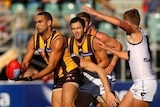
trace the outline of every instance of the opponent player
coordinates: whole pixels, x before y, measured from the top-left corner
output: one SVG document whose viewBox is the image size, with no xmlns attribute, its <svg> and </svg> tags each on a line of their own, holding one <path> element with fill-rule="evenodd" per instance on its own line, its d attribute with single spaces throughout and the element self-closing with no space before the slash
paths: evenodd
<svg viewBox="0 0 160 107">
<path fill-rule="evenodd" d="M 56 86 L 52 93 L 52 107 L 75 107 L 74 103 L 78 92 L 78 86 L 81 80 L 81 72 L 79 66 L 80 66 L 85 69 L 88 69 L 94 72 L 94 69 L 99 71 L 97 72 L 104 83 L 105 87 L 105 91 L 107 92 L 106 97 L 111 100 L 107 102 L 112 106 L 116 106 L 116 102 L 115 98 L 111 92 L 110 94 L 109 84 L 108 86 L 107 79 L 105 79 L 105 74 L 99 73 L 104 71 L 103 70 L 97 66 L 91 63 L 87 63 L 82 59 L 79 57 L 73 56 L 73 58 L 71 58 L 70 53 L 67 47 L 67 41 L 65 37 L 60 33 L 56 31 L 51 28 L 52 22 L 52 16 L 47 12 L 41 12 L 36 15 L 35 19 L 35 23 L 37 30 L 38 33 L 31 37 L 27 46 L 27 50 L 23 60 L 21 66 L 22 73 L 24 73 L 28 67 L 33 56 L 35 51 L 37 50 L 44 59 L 48 65 L 46 65 L 48 66 L 39 72 L 39 73 L 32 76 L 27 77 L 28 80 L 32 80 L 39 79 L 48 74 L 54 71 L 54 75 L 56 76 L 54 81 Z"/>
<path fill-rule="evenodd" d="M 71 54 L 78 54 L 82 56 L 83 56 L 86 61 L 94 62 L 94 63 L 99 65 L 99 66 L 104 68 L 107 67 L 107 66 L 109 62 L 106 51 L 102 49 L 101 49 L 94 44 L 94 39 L 95 41 L 96 37 L 91 35 L 87 35 L 85 32 L 86 27 L 84 28 L 82 23 L 81 22 L 82 18 L 76 17 L 72 19 L 71 18 L 70 24 L 73 35 L 73 37 L 69 38 L 68 41 L 68 46 L 70 50 Z M 105 99 L 106 101 L 104 88 L 97 74 L 88 72 L 89 71 L 83 71 L 84 77 L 84 82 L 80 87 L 80 89 L 81 93 L 80 93 L 76 102 L 77 107 L 88 107 L 92 100 L 93 100 L 91 96 L 92 94 L 95 98 L 96 97 L 100 95 L 102 95 L 102 98 L 100 99 Z M 91 94 L 91 95 L 88 95 L 88 93 Z M 85 97 L 86 99 L 83 98 Z M 79 98 L 80 97 L 82 98 Z"/>
<path fill-rule="evenodd" d="M 121 28 L 125 31 L 126 31 L 127 47 L 127 52 L 123 51 L 118 51 L 113 49 L 106 45 L 102 42 L 101 41 L 97 41 L 97 42 L 101 48 L 105 49 L 122 58 L 129 61 L 129 64 L 132 77 L 134 83 L 133 84 L 130 89 L 125 96 L 119 106 L 120 107 L 150 107 L 150 103 L 152 102 L 154 97 L 156 93 L 157 87 L 157 82 L 156 77 L 152 69 L 151 62 L 150 51 L 149 47 L 149 43 L 147 35 L 143 32 L 141 28 L 139 28 L 140 18 L 140 17 L 139 13 L 137 9 L 133 9 L 126 11 L 123 15 L 123 21 L 113 16 L 109 16 L 96 11 L 93 9 L 86 6 L 81 7 L 87 12 L 88 12 L 105 20 Z"/>
<path fill-rule="evenodd" d="M 102 32 L 98 31 L 93 28 L 92 27 L 92 20 L 90 14 L 89 14 L 85 12 L 81 12 L 77 14 L 77 16 L 85 20 L 86 31 L 87 35 L 90 35 L 95 36 L 99 39 L 104 42 L 108 45 L 117 50 L 122 50 L 122 45 L 117 40 Z M 108 75 L 107 76 L 109 80 L 112 92 L 114 92 L 114 87 L 113 89 L 116 80 L 115 73 L 113 70 L 118 60 L 118 57 L 115 55 L 113 55 L 113 57 L 109 64 L 105 69 L 105 71 Z M 99 104 L 95 106 L 99 107 L 98 106 L 104 107 L 108 106 L 106 104 L 101 97 L 103 97 L 103 95 L 100 95 L 96 96 L 96 97 L 99 103 Z M 81 94 L 82 92 L 79 94 L 78 101 L 79 103 L 77 104 L 82 104 L 84 103 L 80 103 L 83 102 L 84 96 L 85 98 L 87 97 L 87 93 L 85 93 L 84 94 L 85 90 L 83 90 L 83 94 Z M 118 101 L 118 98 L 116 95 L 117 99 Z M 94 104 L 96 104 L 95 101 Z M 86 94 L 85 96 L 83 95 Z M 90 96 L 89 94 L 88 97 Z M 103 60 L 105 60 L 104 58 Z M 86 99 L 85 101 L 87 101 Z"/>
</svg>

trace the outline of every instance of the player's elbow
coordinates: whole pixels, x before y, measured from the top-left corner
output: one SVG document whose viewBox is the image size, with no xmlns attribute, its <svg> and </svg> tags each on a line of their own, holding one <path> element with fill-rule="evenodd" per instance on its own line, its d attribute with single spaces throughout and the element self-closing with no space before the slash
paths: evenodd
<svg viewBox="0 0 160 107">
<path fill-rule="evenodd" d="M 123 46 L 121 43 L 118 43 L 119 50 L 122 50 Z"/>
<path fill-rule="evenodd" d="M 121 51 L 123 47 L 121 43 L 117 41 L 115 45 L 115 49 L 119 51 Z"/>
<path fill-rule="evenodd" d="M 105 68 L 109 65 L 109 60 L 102 60 L 104 61 L 100 63 L 102 63 L 102 67 Z"/>
</svg>

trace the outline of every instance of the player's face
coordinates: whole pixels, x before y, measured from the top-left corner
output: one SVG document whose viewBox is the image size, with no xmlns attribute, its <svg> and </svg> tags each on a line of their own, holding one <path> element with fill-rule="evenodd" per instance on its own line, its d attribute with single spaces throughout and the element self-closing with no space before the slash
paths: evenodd
<svg viewBox="0 0 160 107">
<path fill-rule="evenodd" d="M 48 30 L 49 26 L 47 20 L 46 21 L 45 16 L 41 15 L 39 15 L 35 17 L 35 26 L 38 32 L 39 33 L 43 33 Z"/>
<path fill-rule="evenodd" d="M 84 34 L 84 29 L 81 23 L 79 21 L 71 24 L 71 29 L 75 39 L 78 40 L 82 39 Z"/>
</svg>

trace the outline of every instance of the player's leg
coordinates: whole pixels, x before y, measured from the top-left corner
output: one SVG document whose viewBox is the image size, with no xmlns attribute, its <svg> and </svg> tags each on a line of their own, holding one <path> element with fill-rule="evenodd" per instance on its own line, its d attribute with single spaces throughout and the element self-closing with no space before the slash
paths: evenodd
<svg viewBox="0 0 160 107">
<path fill-rule="evenodd" d="M 65 77 L 61 77 L 63 78 L 55 78 L 54 81 L 54 88 L 52 92 L 52 107 L 62 107 L 62 89 L 65 79 Z"/>
<path fill-rule="evenodd" d="M 83 92 L 79 91 L 78 96 L 76 100 L 76 107 L 89 107 L 90 103 L 93 101 L 94 97 L 90 94 L 86 92 Z"/>
<path fill-rule="evenodd" d="M 120 107 L 149 107 L 149 103 L 148 103 L 144 101 L 133 98 L 133 95 L 131 91 L 129 90 L 125 96 L 124 97 L 119 106 Z"/>
<path fill-rule="evenodd" d="M 103 87 L 99 88 L 101 89 L 101 94 L 103 95 L 97 96 L 96 101 L 97 99 L 97 104 L 95 103 L 93 104 L 97 107 L 109 107 L 109 106 L 106 101 L 107 99 L 106 100 L 106 95 Z M 118 102 L 116 103 L 120 103 L 120 101 L 118 97 L 114 91 L 114 87 L 116 80 L 115 72 L 113 70 L 112 73 L 109 75 L 107 75 L 108 80 L 110 84 L 110 87 L 112 92 L 115 96 Z"/>
<path fill-rule="evenodd" d="M 133 107 L 133 102 L 134 100 L 132 92 L 129 90 L 124 97 L 120 103 L 118 107 Z"/>
<path fill-rule="evenodd" d="M 106 95 L 104 94 L 102 95 L 97 97 L 96 100 L 97 100 L 97 104 L 95 103 L 93 104 L 97 106 L 95 107 L 109 107 L 109 106 L 106 101 L 107 99 L 106 100 Z M 113 93 L 115 96 L 118 102 L 117 102 L 119 105 L 120 101 L 118 97 L 115 93 L 114 91 Z"/>
<path fill-rule="evenodd" d="M 75 82 L 67 82 L 63 84 L 62 97 L 62 107 L 75 107 L 75 100 L 77 97 L 78 93 L 78 89 L 79 85 Z"/>
<path fill-rule="evenodd" d="M 104 102 L 100 102 L 95 106 L 98 107 L 109 107 L 108 104 L 107 104 Z"/>
<path fill-rule="evenodd" d="M 150 103 L 145 101 L 139 100 L 138 100 L 134 98 L 133 103 L 133 107 L 150 107 Z"/>
<path fill-rule="evenodd" d="M 54 89 L 52 92 L 52 107 L 61 107 L 61 98 L 62 92 L 62 88 L 56 88 L 58 89 Z"/>
<path fill-rule="evenodd" d="M 109 105 L 103 100 L 101 96 L 99 96 L 95 99 L 97 100 L 97 104 L 93 104 L 97 106 L 95 107 L 109 107 Z"/>
<path fill-rule="evenodd" d="M 135 96 L 133 96 L 134 98 L 133 103 L 133 107 L 150 107 L 150 104 L 153 100 L 157 90 L 157 81 L 155 80 L 143 80 L 141 81 L 136 84 L 139 88 L 140 92 L 139 90 L 136 94 L 132 94 Z M 132 93 L 135 93 L 133 90 Z M 135 88 L 134 86 L 133 88 Z"/>
</svg>

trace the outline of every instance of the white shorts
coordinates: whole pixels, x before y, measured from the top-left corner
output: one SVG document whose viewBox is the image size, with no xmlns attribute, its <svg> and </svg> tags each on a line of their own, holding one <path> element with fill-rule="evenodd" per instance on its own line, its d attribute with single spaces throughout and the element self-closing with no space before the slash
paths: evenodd
<svg viewBox="0 0 160 107">
<path fill-rule="evenodd" d="M 130 90 L 132 93 L 134 98 L 140 100 L 151 102 L 152 102 L 157 90 L 157 81 L 155 80 L 141 80 L 136 82 L 131 86 Z"/>
</svg>

